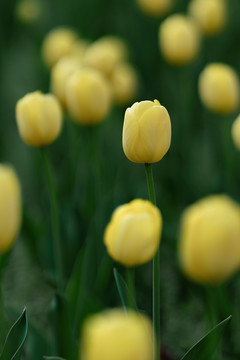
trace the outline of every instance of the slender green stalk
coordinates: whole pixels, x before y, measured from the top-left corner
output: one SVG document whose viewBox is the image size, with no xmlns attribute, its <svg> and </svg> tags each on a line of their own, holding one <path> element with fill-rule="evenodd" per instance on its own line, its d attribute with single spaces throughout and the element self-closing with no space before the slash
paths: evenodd
<svg viewBox="0 0 240 360">
<path fill-rule="evenodd" d="M 160 359 L 160 253 L 159 248 L 153 260 L 153 286 L 152 291 L 153 291 L 152 295 L 153 307 L 153 328 L 155 335 L 153 342 L 153 360 Z M 154 184 L 151 164 L 145 164 L 149 196 L 150 201 L 156 206 L 156 201 Z"/>
<path fill-rule="evenodd" d="M 59 218 L 58 205 L 55 186 L 53 177 L 53 173 L 46 149 L 42 147 L 41 152 L 46 175 L 51 205 L 51 218 L 52 226 L 53 244 L 53 248 L 54 252 L 57 281 L 57 287 L 59 291 L 63 290 L 64 286 L 64 269 L 62 253 L 62 248 L 60 236 Z"/>
<path fill-rule="evenodd" d="M 135 294 L 134 277 L 134 268 L 131 268 L 127 267 L 126 270 L 126 275 L 128 290 L 128 307 L 132 309 L 135 308 Z"/>
<path fill-rule="evenodd" d="M 0 254 L 0 354 L 5 340 L 6 330 L 5 325 L 6 327 L 6 320 L 4 310 L 4 305 L 2 287 L 2 257 Z"/>
</svg>

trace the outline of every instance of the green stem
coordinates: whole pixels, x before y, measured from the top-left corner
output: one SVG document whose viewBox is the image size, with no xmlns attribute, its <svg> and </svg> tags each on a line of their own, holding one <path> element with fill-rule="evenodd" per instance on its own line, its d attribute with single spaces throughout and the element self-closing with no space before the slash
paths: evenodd
<svg viewBox="0 0 240 360">
<path fill-rule="evenodd" d="M 132 268 L 128 268 L 127 266 L 126 271 L 126 275 L 128 290 L 128 307 L 132 309 L 136 308 L 135 307 L 135 294 L 134 277 L 134 269 Z"/>
<path fill-rule="evenodd" d="M 48 156 L 46 149 L 42 147 L 41 152 L 46 175 L 51 205 L 51 220 L 52 224 L 53 244 L 53 248 L 54 252 L 57 281 L 57 287 L 59 291 L 63 290 L 64 286 L 64 270 L 62 253 L 62 249 L 60 235 L 59 217 L 57 197 L 56 192 L 51 165 Z"/>
<path fill-rule="evenodd" d="M 153 328 L 155 335 L 153 342 L 153 360 L 160 359 L 160 253 L 159 248 L 157 252 L 153 259 L 153 285 L 152 292 L 153 290 L 152 297 L 153 301 L 152 305 L 153 309 Z M 145 164 L 149 196 L 150 201 L 156 206 L 156 201 L 154 184 L 151 164 Z"/>
<path fill-rule="evenodd" d="M 0 256 L 0 354 L 4 343 L 6 334 L 6 320 L 4 310 L 3 292 L 2 289 L 2 261 L 3 259 L 1 255 Z"/>
</svg>

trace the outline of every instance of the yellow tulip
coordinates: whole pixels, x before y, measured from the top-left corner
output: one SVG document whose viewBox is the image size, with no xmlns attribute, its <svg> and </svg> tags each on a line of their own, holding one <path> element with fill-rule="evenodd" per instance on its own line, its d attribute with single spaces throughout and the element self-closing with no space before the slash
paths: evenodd
<svg viewBox="0 0 240 360">
<path fill-rule="evenodd" d="M 152 259 L 156 253 L 159 246 L 162 228 L 162 218 L 159 209 L 153 205 L 150 201 L 140 199 L 136 199 L 127 204 L 120 206 L 115 210 L 109 223 L 106 228 L 104 235 L 104 242 L 111 257 L 115 260 L 126 266 L 134 266 L 146 263 Z"/>
<path fill-rule="evenodd" d="M 111 36 L 107 36 L 99 39 L 90 45 L 85 52 L 84 61 L 87 66 L 93 67 L 100 71 L 106 76 L 110 76 L 112 73 L 116 65 L 120 62 L 126 59 L 128 51 L 125 43 L 119 38 Z"/>
<path fill-rule="evenodd" d="M 18 234 L 20 228 L 22 211 L 21 208 L 21 193 L 19 181 L 17 175 L 12 167 L 0 164 L 0 254 L 1 254 L 9 250 L 13 244 Z"/>
<path fill-rule="evenodd" d="M 227 9 L 226 0 L 192 0 L 189 5 L 189 12 L 191 16 L 195 19 L 201 30 L 205 35 L 215 35 L 221 32 L 225 26 L 226 22 Z"/>
<path fill-rule="evenodd" d="M 70 54 L 71 53 L 75 43 L 77 40 L 77 34 L 70 29 L 66 28 L 58 28 L 54 29 L 48 33 L 43 42 L 42 49 L 43 58 L 47 66 L 50 68 L 61 58 Z"/>
<path fill-rule="evenodd" d="M 232 137 L 234 144 L 239 151 L 240 151 L 240 115 L 238 115 L 238 116 L 234 122 L 233 121 L 232 130 Z"/>
<path fill-rule="evenodd" d="M 62 126 L 62 113 L 60 105 L 57 99 L 54 95 L 50 94 L 43 95 L 39 90 L 35 92 L 26 95 L 17 102 L 16 109 L 16 119 L 19 132 L 22 139 L 27 145 L 34 146 L 44 146 L 53 142 L 60 134 Z"/>
<path fill-rule="evenodd" d="M 126 63 L 119 63 L 115 68 L 111 77 L 110 82 L 113 94 L 113 97 L 116 103 L 120 105 L 127 104 L 135 97 L 137 92 L 138 86 L 138 78 L 137 74 L 135 70 L 130 64 Z"/>
<path fill-rule="evenodd" d="M 66 94 L 67 108 L 73 119 L 78 123 L 86 125 L 93 125 L 102 121 L 109 113 L 111 104 L 111 94 L 109 85 L 101 73 L 94 69 L 85 68 L 72 74 L 66 84 Z"/>
<path fill-rule="evenodd" d="M 137 0 L 137 3 L 140 9 L 145 13 L 151 16 L 160 16 L 164 15 L 171 9 L 173 4 L 173 0 Z"/>
<path fill-rule="evenodd" d="M 86 320 L 83 326 L 81 349 L 79 356 L 79 359 L 90 360 L 152 360 L 153 354 L 153 339 L 152 326 L 150 321 L 148 318 L 133 311 L 128 311 L 126 314 L 122 309 L 106 310 L 99 314 L 94 315 Z"/>
<path fill-rule="evenodd" d="M 16 14 L 19 20 L 24 23 L 26 24 L 30 24 L 36 21 L 39 17 L 41 15 L 42 9 L 39 1 L 35 0 L 22 0 L 17 4 L 16 9 Z"/>
<path fill-rule="evenodd" d="M 234 111 L 238 108 L 239 102 L 240 91 L 239 90 L 239 81 L 238 76 L 234 69 L 229 66 L 225 64 L 219 63 L 212 63 L 207 65 L 200 75 L 199 80 L 199 92 L 201 100 L 206 107 L 214 112 L 221 114 L 225 114 L 230 113 Z"/>
<path fill-rule="evenodd" d="M 67 81 L 72 74 L 76 71 L 81 69 L 82 66 L 81 61 L 78 57 L 72 56 L 66 56 L 68 57 L 61 58 L 53 67 L 51 73 L 51 89 L 53 93 L 57 96 L 61 103 L 65 108 L 66 105 L 66 85 Z"/>
<path fill-rule="evenodd" d="M 138 163 L 152 163 L 160 161 L 169 149 L 171 141 L 171 121 L 168 112 L 165 107 L 161 106 L 157 100 L 153 100 L 155 102 L 149 101 L 136 102 L 131 107 L 126 109 L 123 127 L 122 141 L 124 153 L 129 160 Z"/>
<path fill-rule="evenodd" d="M 179 66 L 188 64 L 195 60 L 199 52 L 200 44 L 200 38 L 198 28 L 195 22 L 192 18 L 180 14 L 176 14 L 170 16 L 165 20 L 161 23 L 159 30 L 159 41 L 160 47 L 162 54 L 166 61 L 174 65 L 179 65 Z"/>
<path fill-rule="evenodd" d="M 191 206 L 184 212 L 181 223 L 181 230 L 179 248 L 180 260 L 182 268 L 186 275 L 196 282 L 202 283 L 217 284 L 224 281 L 235 273 L 240 268 L 240 206 L 227 196 L 221 195 L 215 195 L 204 199 Z"/>
</svg>

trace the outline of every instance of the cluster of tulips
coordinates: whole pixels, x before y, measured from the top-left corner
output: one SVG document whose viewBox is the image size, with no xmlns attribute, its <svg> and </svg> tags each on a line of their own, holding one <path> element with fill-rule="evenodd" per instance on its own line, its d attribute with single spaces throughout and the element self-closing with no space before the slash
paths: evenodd
<svg viewBox="0 0 240 360">
<path fill-rule="evenodd" d="M 153 261 L 153 307 L 152 326 L 150 319 L 145 315 L 128 308 L 123 299 L 123 308 L 104 311 L 91 317 L 85 321 L 81 333 L 78 353 L 79 359 L 90 360 L 141 360 L 160 359 L 160 307 L 159 280 L 160 264 L 159 249 L 163 224 L 161 212 L 157 206 L 151 164 L 160 161 L 169 150 L 171 142 L 171 123 L 168 111 L 158 100 L 146 100 L 135 103 L 125 111 L 122 135 L 122 145 L 125 155 L 132 162 L 145 165 L 149 194 L 149 200 L 137 198 L 116 208 L 103 234 L 103 240 L 110 257 L 127 268 L 131 268 Z M 64 294 L 65 287 L 62 264 L 61 239 L 59 232 L 59 214 L 56 205 L 56 190 L 49 169 L 49 160 L 44 148 L 55 141 L 61 133 L 64 114 L 68 114 L 73 121 L 82 126 L 95 126 L 103 121 L 109 114 L 112 104 L 127 105 L 137 96 L 138 82 L 138 74 L 128 60 L 128 49 L 124 41 L 116 37 L 106 36 L 90 43 L 80 37 L 73 30 L 66 28 L 58 28 L 52 30 L 43 41 L 42 50 L 43 59 L 50 70 L 50 82 L 51 93 L 46 95 L 39 91 L 27 94 L 16 103 L 16 120 L 19 133 L 22 139 L 27 145 L 43 149 L 51 196 L 53 232 L 52 236 L 56 271 L 56 290 Z M 217 285 L 225 281 L 240 269 L 240 205 L 227 195 L 211 195 L 189 206 L 182 215 L 179 239 L 179 262 L 184 274 L 197 283 Z M 159 30 L 159 43 L 161 52 L 166 61 L 175 66 L 184 66 L 195 60 L 200 50 L 201 38 L 205 36 L 214 36 L 223 30 L 227 20 L 227 9 L 228 5 L 226 0 L 191 0 L 189 4 L 188 15 L 179 14 L 169 15 L 161 24 Z M 231 114 L 238 109 L 240 97 L 239 79 L 236 71 L 226 64 L 218 63 L 210 63 L 203 69 L 199 77 L 199 96 L 204 106 L 217 114 Z M 3 163 L 0 167 L 0 256 L 10 250 L 20 230 L 22 213 L 22 199 L 20 182 L 13 168 Z M 163 16 L 174 7 L 174 1 L 166 0 L 137 0 L 138 8 L 149 16 Z M 240 116 L 232 125 L 232 137 L 235 145 L 240 151 Z M 56 356 L 68 356 L 60 353 Z"/>
</svg>

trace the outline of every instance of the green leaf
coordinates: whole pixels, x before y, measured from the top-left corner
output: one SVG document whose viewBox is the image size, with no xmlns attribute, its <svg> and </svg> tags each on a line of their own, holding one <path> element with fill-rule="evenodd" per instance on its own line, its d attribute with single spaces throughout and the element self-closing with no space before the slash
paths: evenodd
<svg viewBox="0 0 240 360">
<path fill-rule="evenodd" d="M 24 343 L 26 339 L 28 331 L 28 321 L 26 309 L 25 308 L 23 312 L 21 315 L 13 325 L 10 330 L 7 336 L 2 352 L 0 356 L 0 360 L 19 360 L 21 357 L 22 352 Z"/>
<path fill-rule="evenodd" d="M 138 311 L 137 307 L 133 294 L 131 294 L 130 290 L 126 282 L 122 276 L 117 270 L 115 267 L 113 270 L 113 272 L 116 284 L 121 301 L 123 307 L 126 312 L 128 305 L 129 301 L 129 297 L 130 297 L 130 301 L 135 311 Z"/>
<path fill-rule="evenodd" d="M 55 338 L 57 349 L 57 353 L 61 356 L 63 356 L 69 360 L 76 360 L 78 352 L 78 344 L 74 340 L 73 330 L 72 325 L 70 320 L 69 309 L 69 305 L 65 297 L 61 294 L 56 294 L 52 308 L 51 314 L 52 316 L 52 323 L 54 327 L 54 332 L 56 335 L 56 340 Z"/>
<path fill-rule="evenodd" d="M 224 320 L 217 325 L 211 330 L 201 339 L 192 347 L 189 350 L 181 359 L 182 360 L 201 360 L 206 359 L 210 360 L 211 357 L 214 353 L 218 344 L 221 339 L 224 330 L 226 325 L 230 322 L 232 316 L 230 316 Z"/>
</svg>

